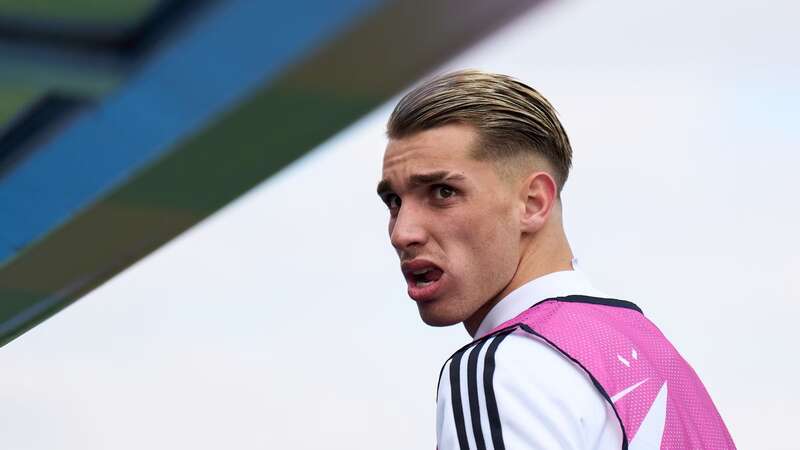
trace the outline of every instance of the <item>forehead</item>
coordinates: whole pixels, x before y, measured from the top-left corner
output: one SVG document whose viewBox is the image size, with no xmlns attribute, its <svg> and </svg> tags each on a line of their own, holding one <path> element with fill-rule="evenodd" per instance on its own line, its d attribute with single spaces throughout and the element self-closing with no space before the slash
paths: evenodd
<svg viewBox="0 0 800 450">
<path fill-rule="evenodd" d="M 392 178 L 403 178 L 420 171 L 445 170 L 472 171 L 487 164 L 476 160 L 471 157 L 471 150 L 476 143 L 477 134 L 472 127 L 465 125 L 453 124 L 422 131 L 400 139 L 391 139 L 387 145 L 383 160 L 383 175 L 385 179 Z"/>
</svg>

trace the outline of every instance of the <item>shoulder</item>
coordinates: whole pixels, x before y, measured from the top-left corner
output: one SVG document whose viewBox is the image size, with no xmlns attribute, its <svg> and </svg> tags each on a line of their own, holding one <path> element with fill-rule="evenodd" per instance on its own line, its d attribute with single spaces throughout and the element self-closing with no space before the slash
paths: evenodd
<svg viewBox="0 0 800 450">
<path fill-rule="evenodd" d="M 536 336 L 518 328 L 514 328 L 473 342 L 456 351 L 444 364 L 440 372 L 439 387 L 441 393 L 443 385 L 451 384 L 452 378 L 466 376 L 468 381 L 471 377 L 491 380 L 493 386 L 516 391 L 519 398 L 529 397 L 540 391 L 536 397 L 555 397 L 572 399 L 571 405 L 580 408 L 586 406 L 586 402 L 594 404 L 598 394 L 591 380 L 584 370 L 548 343 Z"/>
<path fill-rule="evenodd" d="M 618 426 L 613 411 L 582 369 L 557 350 L 536 336 L 517 328 L 513 328 L 476 341 L 460 349 L 447 360 L 442 368 L 437 395 L 437 429 L 440 440 L 465 441 L 471 449 L 479 440 L 504 442 L 506 448 L 525 448 L 535 443 L 543 448 L 578 448 L 602 438 Z M 440 449 L 451 448 L 443 444 Z"/>
</svg>

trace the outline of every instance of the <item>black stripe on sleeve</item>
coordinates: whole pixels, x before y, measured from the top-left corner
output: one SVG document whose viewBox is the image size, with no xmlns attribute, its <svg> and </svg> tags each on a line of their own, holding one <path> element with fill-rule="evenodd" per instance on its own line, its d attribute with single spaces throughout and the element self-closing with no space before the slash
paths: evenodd
<svg viewBox="0 0 800 450">
<path fill-rule="evenodd" d="M 451 399 L 455 425 L 460 449 L 463 450 L 469 450 L 464 420 L 460 387 L 460 365 L 462 356 L 467 349 L 466 347 L 455 354 L 451 360 L 449 373 L 450 377 Z"/>
<path fill-rule="evenodd" d="M 468 360 L 468 370 L 467 374 L 471 424 L 477 450 L 486 450 L 481 424 L 477 384 L 477 374 L 478 356 L 483 346 L 488 340 L 481 340 L 473 349 L 470 354 Z"/>
<path fill-rule="evenodd" d="M 495 395 L 493 385 L 493 377 L 495 369 L 495 354 L 498 346 L 513 330 L 513 329 L 498 335 L 489 345 L 485 357 L 485 362 L 483 378 L 487 412 L 489 421 L 493 445 L 494 450 L 505 450 L 502 434 L 502 429 Z"/>
</svg>

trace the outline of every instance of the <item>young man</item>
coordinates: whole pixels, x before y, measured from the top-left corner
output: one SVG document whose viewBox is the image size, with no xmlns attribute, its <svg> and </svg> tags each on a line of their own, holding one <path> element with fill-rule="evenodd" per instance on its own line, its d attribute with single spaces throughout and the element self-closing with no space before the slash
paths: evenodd
<svg viewBox="0 0 800 450">
<path fill-rule="evenodd" d="M 535 90 L 509 77 L 475 71 L 460 71 L 430 80 L 403 97 L 389 118 L 387 145 L 378 193 L 390 211 L 388 231 L 408 285 L 408 295 L 416 302 L 423 321 L 436 327 L 462 323 L 474 339 L 448 359 L 441 370 L 437 395 L 437 441 L 439 450 L 470 449 L 731 449 L 735 445 L 697 375 L 635 304 L 599 294 L 577 268 L 562 225 L 560 193 L 569 173 L 572 153 L 569 141 L 551 105 Z"/>
</svg>

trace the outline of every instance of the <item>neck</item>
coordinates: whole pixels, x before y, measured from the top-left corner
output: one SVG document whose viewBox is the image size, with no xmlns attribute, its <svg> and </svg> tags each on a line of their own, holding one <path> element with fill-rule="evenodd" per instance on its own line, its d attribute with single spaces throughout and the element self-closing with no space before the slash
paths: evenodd
<svg viewBox="0 0 800 450">
<path fill-rule="evenodd" d="M 510 281 L 499 293 L 484 304 L 470 317 L 464 321 L 464 325 L 470 335 L 474 335 L 484 318 L 492 308 L 511 292 L 528 282 L 549 273 L 573 269 L 572 264 L 573 255 L 562 227 L 560 223 L 553 223 L 550 231 L 547 227 L 534 235 L 527 242 L 523 242 L 522 250 L 516 271 Z"/>
</svg>

